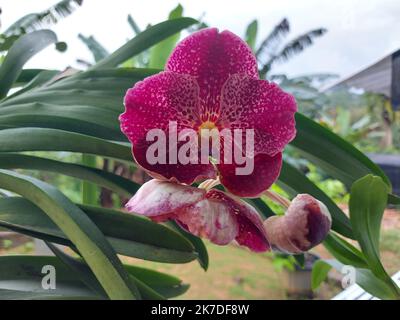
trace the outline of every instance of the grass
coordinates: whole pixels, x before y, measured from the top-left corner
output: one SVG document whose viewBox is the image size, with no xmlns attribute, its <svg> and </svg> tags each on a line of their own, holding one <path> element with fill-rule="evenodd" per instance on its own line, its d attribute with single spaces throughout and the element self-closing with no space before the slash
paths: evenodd
<svg viewBox="0 0 400 320">
<path fill-rule="evenodd" d="M 389 274 L 393 274 L 400 270 L 400 230 L 396 229 L 390 229 L 388 230 L 382 230 L 380 245 L 381 253 L 382 257 L 382 261 Z"/>
</svg>

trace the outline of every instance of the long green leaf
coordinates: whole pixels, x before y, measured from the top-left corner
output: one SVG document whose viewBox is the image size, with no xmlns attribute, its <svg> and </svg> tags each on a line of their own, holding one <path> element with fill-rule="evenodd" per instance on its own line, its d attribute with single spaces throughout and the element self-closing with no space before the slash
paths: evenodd
<svg viewBox="0 0 400 320">
<path fill-rule="evenodd" d="M 325 239 L 323 243 L 326 249 L 338 260 L 342 263 L 355 266 L 361 268 L 366 268 L 368 267 L 363 254 L 355 247 L 343 239 L 331 232 Z"/>
<path fill-rule="evenodd" d="M 297 137 L 290 143 L 300 150 L 304 156 L 329 174 L 343 182 L 346 186 L 351 187 L 352 183 L 358 179 L 368 174 L 373 174 L 381 177 L 388 186 L 391 185 L 389 180 L 380 168 L 375 164 L 366 156 L 352 145 L 329 130 L 301 114 L 297 112 L 296 119 Z"/>
<path fill-rule="evenodd" d="M 101 232 L 85 214 L 83 211 L 76 206 L 67 198 L 55 188 L 43 182 L 36 179 L 18 174 L 14 172 L 4 170 L 0 170 L 0 187 L 18 193 L 32 201 L 46 213 L 60 228 L 73 243 L 83 256 L 110 298 L 117 299 L 130 299 L 138 297 L 138 293 L 122 266 L 114 251 Z"/>
<path fill-rule="evenodd" d="M 112 142 L 105 140 L 71 132 L 53 129 L 31 128 L 16 128 L 12 129 L 0 130 L 0 152 L 40 151 L 68 151 L 82 153 L 92 154 L 101 156 L 114 158 L 131 162 L 132 158 L 130 148 L 127 144 L 121 144 Z"/>
<path fill-rule="evenodd" d="M 318 260 L 313 266 L 311 278 L 311 286 L 313 290 L 316 290 L 326 278 L 328 274 L 332 267 L 332 266 L 322 260 Z"/>
<path fill-rule="evenodd" d="M 75 274 L 70 272 L 61 262 L 58 258 L 48 256 L 44 257 L 38 256 L 20 256 L 14 255 L 12 256 L 0 256 L 0 300 L 27 299 L 100 299 L 101 297 L 84 285 Z M 42 288 L 42 280 L 45 275 L 42 271 L 43 266 L 51 266 L 55 268 L 56 284 L 56 288 L 50 290 Z"/>
<path fill-rule="evenodd" d="M 21 72 L 23 67 L 27 61 L 37 53 L 51 44 L 57 42 L 57 38 L 54 32 L 47 30 L 40 30 L 42 31 L 37 31 L 21 36 L 13 45 L 8 52 L 7 55 L 0 68 L 0 98 L 5 97 L 15 81 L 16 81 Z"/>
<path fill-rule="evenodd" d="M 159 42 L 154 46 L 150 49 L 149 67 L 163 69 L 167 60 L 167 59 L 175 46 L 180 37 L 180 33 L 175 33 L 177 34 L 171 36 L 164 40 Z M 169 20 L 177 19 L 182 17 L 183 11 L 183 7 L 179 4 L 175 9 L 173 9 L 169 15 Z"/>
<path fill-rule="evenodd" d="M 18 105 L 28 105 L 38 103 L 65 106 L 90 106 L 98 108 L 105 109 L 109 112 L 122 113 L 123 109 L 123 98 L 127 89 L 131 87 L 137 82 L 144 78 L 161 71 L 157 69 L 142 69 L 123 68 L 119 69 L 90 70 L 82 72 L 53 83 L 51 85 L 38 88 L 29 91 L 1 102 L 0 106 L 4 107 L 8 106 L 15 107 Z M 113 126 L 117 125 L 117 119 L 114 120 Z"/>
<path fill-rule="evenodd" d="M 400 298 L 400 289 L 393 281 L 384 268 L 380 259 L 379 244 L 381 223 L 384 211 L 387 204 L 388 194 L 389 188 L 379 176 L 367 175 L 354 183 L 351 189 L 350 202 L 349 201 L 350 218 L 353 228 L 354 234 L 358 241 L 367 262 L 370 270 L 377 277 L 383 281 L 391 288 L 392 292 Z"/>
<path fill-rule="evenodd" d="M 255 47 L 258 29 L 258 22 L 257 20 L 253 20 L 247 27 L 245 37 L 245 39 L 250 48 L 254 51 L 253 52 L 255 51 Z"/>
<path fill-rule="evenodd" d="M 127 141 L 126 137 L 122 134 L 117 120 L 119 114 L 115 112 L 91 106 L 66 106 L 38 103 L 37 102 L 28 104 L 11 106 L 0 108 L 0 125 L 9 128 L 36 127 L 57 129 L 90 135 L 90 136 L 117 141 Z"/>
<path fill-rule="evenodd" d="M 380 230 L 383 213 L 386 207 L 387 200 L 388 188 L 381 178 L 369 175 L 353 183 L 351 190 L 350 201 L 349 203 L 350 217 L 354 232 L 367 261 L 373 272 L 378 276 L 383 276 L 385 272 L 380 261 L 379 248 Z"/>
<path fill-rule="evenodd" d="M 197 20 L 187 17 L 170 20 L 157 24 L 147 29 L 139 34 L 134 38 L 92 67 L 92 69 L 115 67 L 132 57 L 151 47 L 156 44 L 165 39 L 190 26 L 198 22 Z"/>
<path fill-rule="evenodd" d="M 209 265 L 209 258 L 207 249 L 202 239 L 184 230 L 174 221 L 170 221 L 166 224 L 172 227 L 172 228 L 183 236 L 191 242 L 195 249 L 198 255 L 197 258 L 201 267 L 205 270 L 207 270 Z"/>
<path fill-rule="evenodd" d="M 367 292 L 376 297 L 387 300 L 394 299 L 399 299 L 399 296 L 394 293 L 390 285 L 387 284 L 387 282 L 383 281 L 374 275 L 370 270 L 361 268 L 355 268 L 355 282 L 362 288 Z M 344 265 L 338 261 L 329 259 L 324 261 L 329 264 L 338 271 L 342 272 Z"/>
<path fill-rule="evenodd" d="M 123 196 L 128 197 L 135 193 L 139 189 L 140 185 L 130 180 L 103 170 L 85 166 L 79 164 L 67 163 L 55 160 L 43 158 L 35 156 L 9 153 L 0 154 L 0 168 L 7 169 L 21 169 L 45 171 L 54 172 L 94 183 L 107 188 Z"/>
<path fill-rule="evenodd" d="M 153 223 L 147 219 L 138 216 L 127 214 L 114 210 L 88 206 L 79 206 L 102 232 L 117 253 L 138 258 L 155 261 L 173 263 L 185 263 L 194 260 L 196 256 L 194 249 L 190 242 L 174 231 L 162 225 Z M 25 234 L 51 242 L 74 247 L 64 233 L 49 219 L 45 213 L 32 203 L 22 197 L 0 198 L 0 226 Z"/>
<path fill-rule="evenodd" d="M 107 298 L 107 295 L 102 287 L 88 266 L 84 263 L 75 259 L 67 254 L 63 251 L 51 243 L 49 242 L 45 242 L 48 247 L 59 260 L 64 263 L 65 266 L 70 269 L 70 271 L 74 274 L 89 288 L 98 295 L 103 298 Z"/>
<path fill-rule="evenodd" d="M 58 258 L 53 256 L 20 256 L 14 255 L 0 257 L 0 299 L 100 299 L 102 297 L 85 285 L 76 273 L 71 272 L 69 268 Z M 167 274 L 143 268 L 130 265 L 123 265 L 130 276 L 139 281 L 142 297 L 146 297 L 150 289 L 156 292 L 158 296 L 160 295 L 170 298 L 175 297 L 183 293 L 187 290 L 188 286 L 182 283 L 180 279 Z M 42 267 L 46 265 L 52 265 L 56 270 L 57 290 L 43 290 L 41 283 L 44 274 L 41 273 Z M 83 267 L 79 259 L 75 259 L 75 262 L 80 264 L 79 268 Z"/>
<path fill-rule="evenodd" d="M 94 184 L 86 180 L 82 181 L 82 203 L 88 205 L 97 205 L 99 202 L 99 196 L 98 187 Z M 82 156 L 82 164 L 88 167 L 91 167 L 95 169 L 96 165 L 96 156 L 84 154 Z"/>
</svg>

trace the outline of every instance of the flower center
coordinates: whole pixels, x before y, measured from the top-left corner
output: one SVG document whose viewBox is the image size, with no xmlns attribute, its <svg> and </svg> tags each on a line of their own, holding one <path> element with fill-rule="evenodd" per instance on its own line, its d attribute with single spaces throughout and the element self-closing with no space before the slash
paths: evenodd
<svg viewBox="0 0 400 320">
<path fill-rule="evenodd" d="M 218 128 L 217 127 L 214 122 L 208 121 L 206 121 L 202 123 L 199 127 L 199 131 L 203 130 L 204 129 L 210 130 L 214 129 Z"/>
</svg>

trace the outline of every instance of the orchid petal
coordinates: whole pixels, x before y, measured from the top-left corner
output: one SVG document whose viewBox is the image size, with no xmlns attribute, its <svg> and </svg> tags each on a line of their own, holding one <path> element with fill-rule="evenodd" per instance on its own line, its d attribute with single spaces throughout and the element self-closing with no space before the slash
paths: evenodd
<svg viewBox="0 0 400 320">
<path fill-rule="evenodd" d="M 221 89 L 230 76 L 237 73 L 248 75 L 249 77 L 258 78 L 257 63 L 256 58 L 246 43 L 239 37 L 228 31 L 224 31 L 220 33 L 214 28 L 210 28 L 201 30 L 189 36 L 179 43 L 172 53 L 166 65 L 166 70 L 182 74 L 187 74 L 196 78 L 200 88 L 200 105 L 202 120 L 213 120 L 208 117 L 218 114 L 220 107 L 220 101 Z"/>
<path fill-rule="evenodd" d="M 198 164 L 190 163 L 184 166 L 178 164 L 173 164 L 170 157 L 177 152 L 179 145 L 171 149 L 173 153 L 169 154 L 168 135 L 170 131 L 175 134 L 184 129 L 189 129 L 197 126 L 199 122 L 198 107 L 198 96 L 199 88 L 194 78 L 188 75 L 175 74 L 170 72 L 162 72 L 138 83 L 128 91 L 125 97 L 125 111 L 120 117 L 121 129 L 131 142 L 133 155 L 137 163 L 156 178 L 174 179 L 180 182 L 190 184 L 201 179 L 215 177 L 214 167 L 210 164 Z M 149 161 L 147 153 L 149 147 L 155 141 L 147 141 L 148 134 L 151 129 L 157 129 L 165 133 L 167 144 L 164 144 L 166 158 L 164 163 Z M 176 122 L 175 133 L 169 129 L 170 122 Z"/>
<path fill-rule="evenodd" d="M 222 88 L 221 108 L 220 117 L 217 124 L 223 128 L 238 129 L 254 129 L 254 150 L 255 154 L 264 153 L 273 156 L 278 153 L 283 151 L 283 148 L 296 136 L 295 121 L 294 116 L 297 109 L 296 102 L 293 96 L 283 91 L 274 83 L 263 80 L 259 80 L 242 74 L 237 74 L 230 77 Z"/>
<path fill-rule="evenodd" d="M 231 212 L 236 218 L 239 228 L 238 234 L 235 239 L 239 244 L 247 247 L 255 252 L 263 252 L 269 250 L 270 248 L 268 241 L 266 237 L 262 219 L 256 210 L 256 209 L 244 201 L 237 198 L 234 198 L 221 191 L 215 190 L 210 190 L 207 194 L 207 198 L 217 200 L 229 207 Z"/>
<path fill-rule="evenodd" d="M 236 196 L 253 198 L 259 196 L 271 186 L 276 181 L 279 176 L 282 163 L 282 154 L 278 153 L 273 158 L 265 154 L 257 154 L 254 159 L 254 168 L 251 174 L 245 175 L 238 175 L 236 169 L 242 167 L 235 164 L 221 164 L 217 165 L 220 177 L 220 180 L 226 189 Z"/>
<path fill-rule="evenodd" d="M 205 191 L 202 189 L 175 183 L 153 179 L 143 184 L 133 197 L 130 199 L 126 205 L 128 211 L 143 215 L 153 219 L 164 220 L 168 219 L 176 211 L 181 210 L 188 206 L 192 205 L 205 198 Z"/>
</svg>

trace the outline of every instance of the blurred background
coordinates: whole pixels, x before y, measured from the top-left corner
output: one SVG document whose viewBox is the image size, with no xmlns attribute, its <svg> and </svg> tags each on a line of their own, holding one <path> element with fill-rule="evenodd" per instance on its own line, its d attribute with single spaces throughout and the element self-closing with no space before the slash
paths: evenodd
<svg viewBox="0 0 400 320">
<path fill-rule="evenodd" d="M 3 0 L 0 5 L 1 13 L 0 46 L 6 47 L 8 38 L 19 33 L 45 27 L 55 31 L 61 44 L 56 49 L 49 47 L 29 61 L 25 68 L 40 68 L 62 70 L 67 68 L 84 69 L 116 49 L 147 27 L 175 15 L 189 16 L 198 19 L 201 23 L 181 34 L 184 36 L 200 28 L 210 26 L 232 31 L 247 41 L 257 56 L 261 77 L 279 83 L 283 88 L 296 96 L 300 111 L 352 143 L 382 167 L 391 180 L 396 194 L 400 194 L 400 35 L 400 5 L 398 0 L 348 0 L 326 1 L 315 0 L 291 1 L 254 0 L 238 1 L 223 0 L 213 1 L 122 0 L 106 1 L 85 0 L 67 1 L 41 0 Z M 177 275 L 192 286 L 182 298 L 235 299 L 260 299 L 305 298 L 329 299 L 336 293 L 342 290 L 335 275 L 314 294 L 307 285 L 309 275 L 305 275 L 306 282 L 290 282 L 297 269 L 293 257 L 266 254 L 255 255 L 234 246 L 220 247 L 207 243 L 211 259 L 210 270 L 206 273 L 194 262 L 188 265 L 168 265 L 138 260 L 133 262 Z M 328 176 L 310 163 L 303 160 L 289 147 L 285 155 L 286 160 L 304 173 L 347 212 L 348 191 L 342 183 Z M 385 212 L 381 242 L 383 262 L 391 273 L 397 272 L 400 255 L 400 215 L 396 209 L 390 208 Z M 56 186 L 75 202 L 81 202 L 81 184 L 69 177 L 47 173 L 29 172 Z M 8 234 L 0 238 L 0 253 L 30 253 L 36 249 L 29 238 L 14 238 Z M 163 60 L 152 57 L 150 50 L 127 62 L 127 66 L 163 68 Z M 80 155 L 65 153 L 47 153 L 45 157 L 74 162 Z M 120 201 L 99 190 L 102 206 Z M 323 257 L 328 253 L 321 247 L 317 247 L 314 253 Z M 8 28 L 25 15 L 18 29 Z M 268 202 L 279 214 L 279 208 Z M 133 179 L 140 180 L 144 177 L 136 175 Z M 284 193 L 277 185 L 275 191 Z M 113 167 L 114 173 L 122 167 Z"/>
<path fill-rule="evenodd" d="M 382 57 L 400 48 L 400 38 L 397 33 L 400 28 L 400 7 L 397 0 L 344 0 L 330 1 L 308 0 L 299 1 L 293 0 L 255 0 L 237 1 L 221 0 L 217 1 L 209 0 L 198 1 L 184 0 L 178 2 L 184 7 L 184 15 L 196 18 L 202 18 L 208 25 L 222 29 L 228 29 L 243 37 L 247 24 L 258 18 L 259 26 L 258 44 L 259 44 L 284 17 L 290 22 L 291 31 L 287 40 L 321 26 L 329 31 L 311 49 L 283 64 L 275 66 L 275 72 L 283 72 L 291 76 L 307 73 L 334 72 L 342 76 L 348 75 L 378 60 Z M 130 13 L 140 28 L 144 29 L 147 25 L 163 21 L 171 10 L 177 6 L 178 1 L 164 0 L 121 0 L 107 1 L 85 0 L 82 6 L 66 19 L 62 19 L 51 28 L 57 33 L 60 40 L 68 43 L 69 49 L 63 54 L 55 52 L 50 48 L 30 61 L 28 67 L 62 68 L 71 65 L 76 67 L 76 58 L 90 59 L 90 53 L 77 37 L 80 32 L 85 36 L 93 35 L 111 53 L 134 34 L 127 21 L 127 17 Z M 1 18 L 3 29 L 25 14 L 43 11 L 56 2 L 52 0 L 1 0 L 2 13 Z"/>
</svg>

